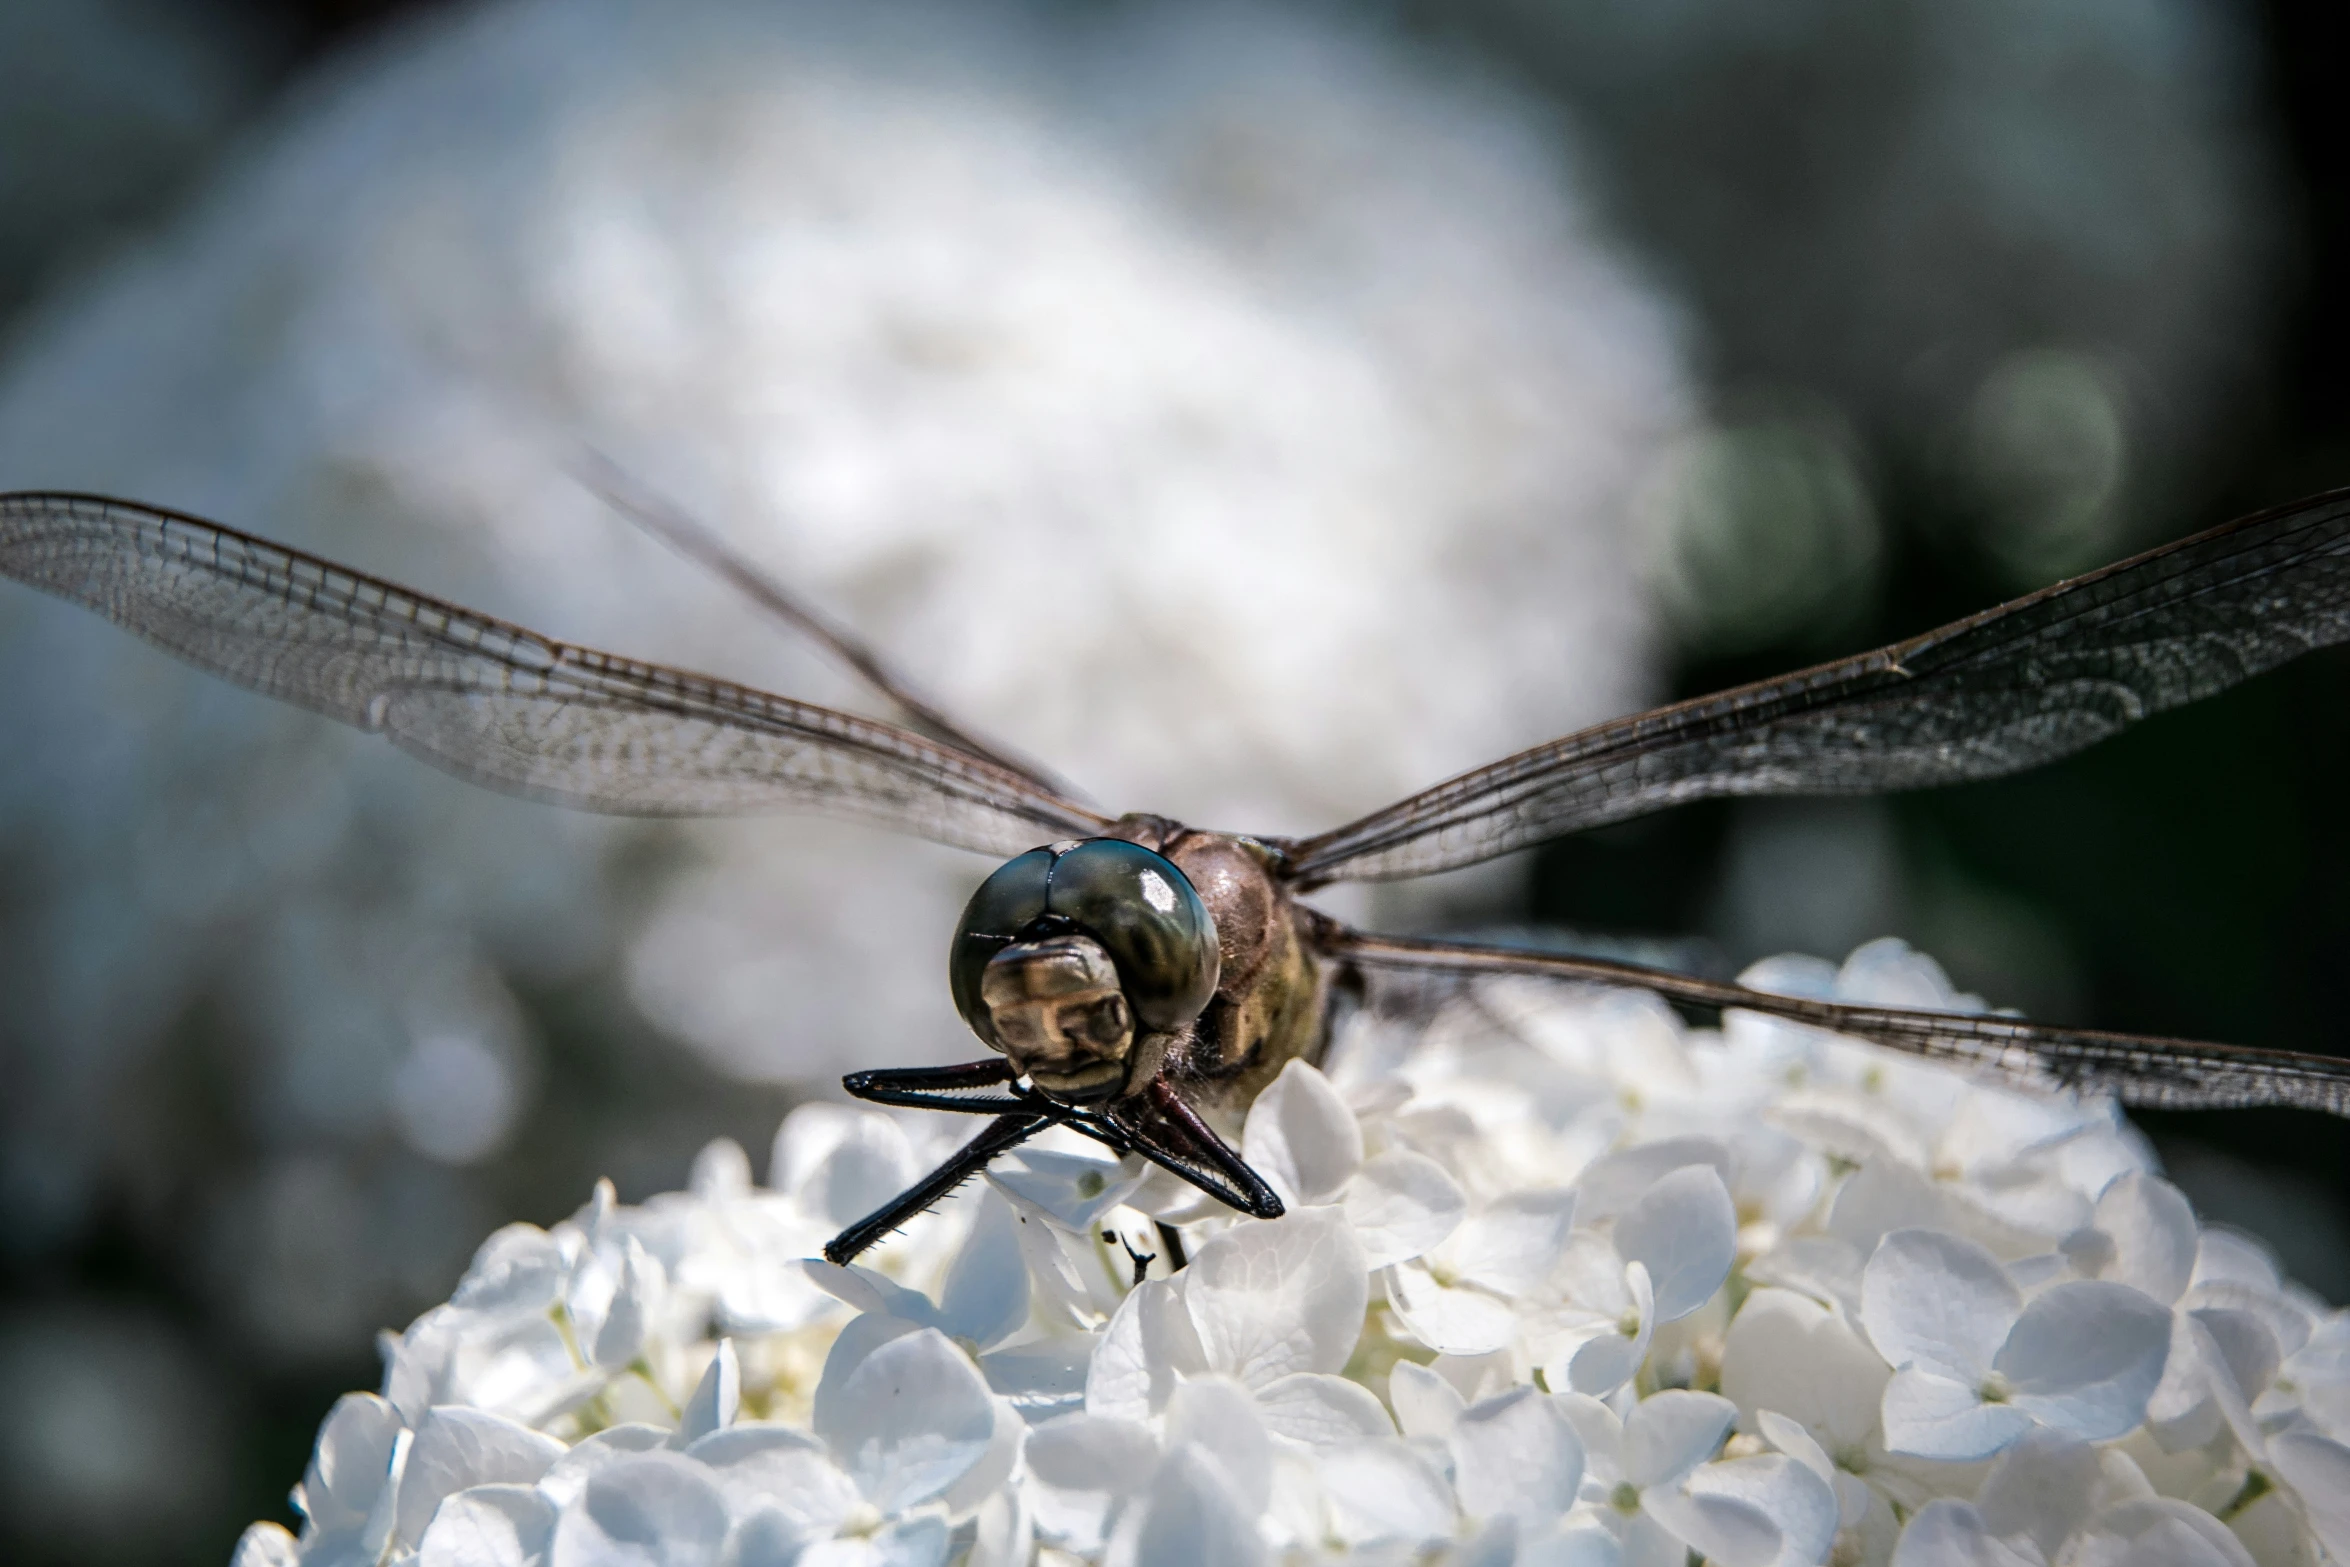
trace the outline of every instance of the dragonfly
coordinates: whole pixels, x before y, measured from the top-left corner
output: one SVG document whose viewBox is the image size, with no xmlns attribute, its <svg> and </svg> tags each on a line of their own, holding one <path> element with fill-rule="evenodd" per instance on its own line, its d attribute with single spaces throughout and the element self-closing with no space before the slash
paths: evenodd
<svg viewBox="0 0 2350 1567">
<path fill-rule="evenodd" d="M 872 650 L 681 513 L 608 471 L 590 480 L 627 514 L 838 655 L 897 710 L 892 723 L 568 643 L 191 515 L 102 495 L 0 493 L 0 573 L 85 606 L 213 675 L 383 736 L 423 760 L 486 786 L 594 812 L 655 817 L 806 811 L 877 825 L 1001 859 L 965 907 L 949 946 L 948 977 L 957 1011 L 990 1053 L 966 1064 L 854 1071 L 842 1083 L 859 1100 L 985 1116 L 987 1124 L 937 1170 L 826 1245 L 827 1258 L 845 1265 L 1023 1142 L 1059 1127 L 1151 1163 L 1246 1215 L 1276 1218 L 1283 1202 L 1224 1135 L 1288 1062 L 1320 1060 L 1344 1001 L 1377 975 L 1453 984 L 1501 973 L 1648 991 L 1701 1016 L 1742 1009 L 2048 1090 L 2107 1094 L 2128 1105 L 2194 1109 L 2281 1104 L 2350 1117 L 2350 1059 L 2053 1026 L 2012 1017 L 1832 1003 L 1601 959 L 1350 928 L 1301 900 L 1317 887 L 1429 875 L 1701 798 L 1867 794 L 1987 779 L 2043 764 L 2350 635 L 2350 490 L 2335 491 L 2231 522 L 1877 650 L 1600 724 L 1478 768 L 1310 838 L 1204 830 L 1152 813 L 1104 814 L 1052 773 L 933 707 Z"/>
</svg>

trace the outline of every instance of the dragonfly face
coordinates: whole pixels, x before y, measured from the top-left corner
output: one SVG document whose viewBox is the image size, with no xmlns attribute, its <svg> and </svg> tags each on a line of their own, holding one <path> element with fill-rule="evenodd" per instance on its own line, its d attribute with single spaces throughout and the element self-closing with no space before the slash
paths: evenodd
<svg viewBox="0 0 2350 1567">
<path fill-rule="evenodd" d="M 1005 864 L 978 889 L 960 920 L 950 957 L 950 978 L 957 1007 L 974 1032 L 1045 1096 L 1066 1104 L 1094 1104 L 1125 1097 L 1149 1082 L 1216 993 L 1221 961 L 1216 923 L 1185 874 L 1163 855 L 1121 838 L 1070 840 L 1031 851 Z"/>
</svg>

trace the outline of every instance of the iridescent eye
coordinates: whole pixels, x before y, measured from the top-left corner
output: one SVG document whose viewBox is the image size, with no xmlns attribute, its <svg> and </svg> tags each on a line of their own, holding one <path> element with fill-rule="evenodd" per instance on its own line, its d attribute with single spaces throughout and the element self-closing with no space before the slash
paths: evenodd
<svg viewBox="0 0 2350 1567">
<path fill-rule="evenodd" d="M 1184 874 L 1163 856 L 1124 840 L 1103 838 L 1082 841 L 1055 861 L 1050 878 L 1047 910 L 1100 941 L 1117 965 L 1126 994 L 1142 1026 L 1155 1030 L 1177 1029 L 1197 1016 L 1214 994 L 1220 959 L 1214 922 Z"/>
<path fill-rule="evenodd" d="M 1142 1028 L 1159 1031 L 1178 1029 L 1198 1015 L 1215 993 L 1221 960 L 1214 920 L 1184 874 L 1164 857 L 1125 840 L 1103 838 L 1033 850 L 1002 865 L 975 893 L 958 927 L 950 961 L 950 980 L 957 1009 L 981 1039 L 998 1044 L 980 988 L 987 962 L 1011 942 L 1057 931 L 1075 931 L 1097 940 L 1113 961 L 1129 1006 Z"/>
<path fill-rule="evenodd" d="M 954 1003 L 964 1020 L 983 1040 L 998 1044 L 981 992 L 981 981 L 989 960 L 1045 914 L 1049 876 L 1057 856 L 1053 848 L 1037 848 L 1008 861 L 983 882 L 963 911 L 950 953 L 950 985 Z"/>
</svg>

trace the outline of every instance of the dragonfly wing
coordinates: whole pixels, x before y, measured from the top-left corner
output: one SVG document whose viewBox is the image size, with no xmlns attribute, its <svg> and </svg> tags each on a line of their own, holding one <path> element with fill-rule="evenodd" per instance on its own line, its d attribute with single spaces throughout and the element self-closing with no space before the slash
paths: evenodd
<svg viewBox="0 0 2350 1567">
<path fill-rule="evenodd" d="M 1865 794 L 1992 777 L 2036 766 L 2088 746 L 2153 713 L 2207 696 L 2315 648 L 2350 639 L 2350 491 L 2338 491 L 2223 526 L 1891 646 L 1813 669 L 1599 725 L 1461 776 L 1338 829 L 1288 846 L 1290 874 L 1298 884 L 1407 877 L 1443 870 L 1693 799 L 1730 795 Z"/>
<path fill-rule="evenodd" d="M 1098 832 L 1107 820 L 985 757 L 885 724 L 705 677 L 579 648 L 198 519 L 94 496 L 0 495 L 0 572 L 89 607 L 185 660 L 243 686 L 376 732 L 448 771 L 500 789 L 610 814 L 693 816 L 805 810 L 858 819 L 978 851 L 1010 856 L 1045 839 Z"/>
<path fill-rule="evenodd" d="M 1576 983 L 1645 989 L 1679 1005 L 1707 1009 L 1743 1009 L 1847 1035 L 1920 1057 L 1980 1068 L 2025 1086 L 2109 1094 L 2132 1106 L 2183 1109 L 2286 1106 L 2350 1117 L 2350 1059 L 2041 1025 L 2001 1016 L 1942 1013 L 1844 1004 L 1785 996 L 1607 961 L 1336 930 L 1321 938 L 1329 955 L 1364 968 L 1467 980 L 1481 974 L 1531 974 Z"/>
</svg>

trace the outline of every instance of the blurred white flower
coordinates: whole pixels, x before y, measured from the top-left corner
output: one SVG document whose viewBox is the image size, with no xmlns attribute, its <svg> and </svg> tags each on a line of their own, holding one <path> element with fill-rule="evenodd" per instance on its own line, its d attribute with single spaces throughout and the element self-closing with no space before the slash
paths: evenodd
<svg viewBox="0 0 2350 1567">
<path fill-rule="evenodd" d="M 571 1221 L 493 1234 L 452 1300 L 387 1342 L 384 1388 L 337 1404 L 297 1494 L 304 1534 L 257 1524 L 237 1567 L 526 1567 L 613 1562 L 1173 1566 L 1408 1561 L 1480 1567 L 1678 1567 L 1693 1551 L 1724 1567 L 2231 1567 L 2311 1564 L 2344 1550 L 2350 1477 L 2350 1316 L 2310 1299 L 2247 1238 L 2203 1229 L 2105 1108 L 2026 1099 L 1943 1066 L 1892 1061 L 1848 1040 L 1685 1029 L 1648 1011 L 1515 984 L 1438 1005 L 1411 1081 L 1377 1088 L 1348 1057 L 1392 1046 L 1393 1018 L 1338 1040 L 1329 1073 L 1293 1063 L 1252 1107 L 1241 1142 L 1294 1204 L 1270 1223 L 1222 1214 L 1184 1224 L 1186 1267 L 1162 1257 L 1139 1161 L 1049 1145 L 958 1194 L 851 1269 L 804 1259 L 953 1141 L 931 1118 L 818 1105 L 793 1112 L 763 1189 L 731 1142 L 711 1145 L 689 1189 L 623 1208 L 605 1186 Z M 1853 1123 L 1803 1114 L 1826 1082 L 1871 1083 L 1903 1105 L 1942 1099 L 1934 1125 L 2063 1127 L 2074 1156 L 2047 1167 L 2072 1200 L 2010 1212 L 2005 1259 L 1968 1235 L 2000 1160 L 1942 1169 L 1950 1229 L 1904 1224 L 1858 1242 L 1835 1231 L 1867 1169 L 1830 1156 Z M 1533 1104 L 1512 1086 L 1557 1064 L 1556 1039 L 1613 1019 L 1623 1039 L 1584 1038 L 1599 1060 L 1663 1028 L 1741 1115 L 1778 1118 L 1800 1153 L 1757 1158 L 1700 1092 L 1628 1121 L 1612 1097 Z M 1512 1013 L 1516 1051 L 1455 1043 L 1501 999 Z M 1776 1072 L 1793 1048 L 1819 1070 Z"/>
<path fill-rule="evenodd" d="M 27 318 L 0 373 L 0 464 L 11 483 L 116 491 L 214 516 L 568 636 L 838 703 L 866 701 L 835 669 L 613 517 L 574 475 L 590 444 L 690 503 L 734 543 L 889 652 L 934 696 L 1124 808 L 1261 831 L 1315 829 L 1649 695 L 1638 480 L 1691 413 L 1674 318 L 1585 216 L 1545 111 L 1331 8 L 1172 4 L 1080 12 L 1017 1 L 872 9 L 805 3 L 512 0 L 421 15 L 298 96 L 163 237 Z M 804 1083 L 885 1057 L 917 1064 L 971 1048 L 936 979 L 942 941 L 985 864 L 830 822 L 612 825 L 467 791 L 375 743 L 206 683 L 96 621 L 14 590 L 0 595 L 0 820 L 32 937 L 0 952 L 15 1035 L 38 1042 L 4 1111 L 0 1177 L 22 1245 L 65 1244 L 113 1175 L 92 1150 L 153 1162 L 171 1145 L 104 1129 L 129 1114 L 167 1032 L 220 996 L 241 1111 L 261 1145 L 358 1162 L 387 1126 L 424 1160 L 468 1163 L 533 1123 L 537 1041 L 499 1033 L 512 997 L 598 984 L 731 1079 Z M 349 1267 L 318 1336 L 336 1342 L 397 1291 Z M 571 1156 L 608 1167 L 621 1138 L 594 1127 Z M 256 1309 L 256 1337 L 282 1354 L 307 1345 Z M 725 1098 L 715 1078 L 687 1093 L 707 1125 Z M 188 1172 L 139 1168 L 122 1178 L 165 1188 Z"/>
</svg>

